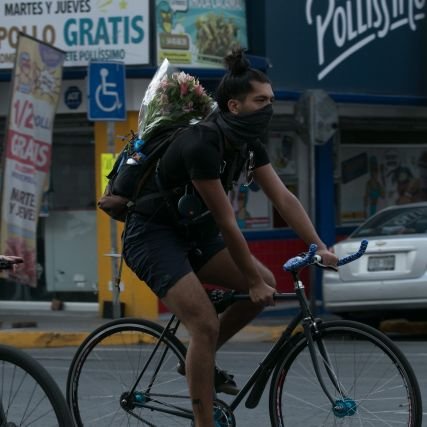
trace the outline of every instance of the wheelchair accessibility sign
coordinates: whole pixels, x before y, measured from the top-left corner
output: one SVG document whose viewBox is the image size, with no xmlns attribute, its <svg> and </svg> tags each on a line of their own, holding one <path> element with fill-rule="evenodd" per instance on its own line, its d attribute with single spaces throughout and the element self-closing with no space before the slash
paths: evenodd
<svg viewBox="0 0 427 427">
<path fill-rule="evenodd" d="M 125 65 L 121 62 L 102 62 L 92 61 L 89 64 L 88 77 L 88 120 L 101 121 L 126 120 L 125 83 Z"/>
</svg>

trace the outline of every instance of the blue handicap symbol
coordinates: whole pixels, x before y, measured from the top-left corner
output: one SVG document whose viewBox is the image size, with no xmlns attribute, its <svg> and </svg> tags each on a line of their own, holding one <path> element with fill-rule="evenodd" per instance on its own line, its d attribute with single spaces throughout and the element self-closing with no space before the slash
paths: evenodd
<svg viewBox="0 0 427 427">
<path fill-rule="evenodd" d="M 106 68 L 101 68 L 100 73 L 101 81 L 95 91 L 95 100 L 97 105 L 99 109 L 105 112 L 111 112 L 122 108 L 122 104 L 120 100 L 118 86 L 116 82 L 112 81 L 108 81 L 109 70 Z"/>
</svg>

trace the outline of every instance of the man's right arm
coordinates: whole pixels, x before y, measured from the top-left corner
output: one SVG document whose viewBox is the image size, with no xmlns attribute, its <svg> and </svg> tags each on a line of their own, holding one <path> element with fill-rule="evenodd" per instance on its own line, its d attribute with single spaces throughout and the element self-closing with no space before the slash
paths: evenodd
<svg viewBox="0 0 427 427">
<path fill-rule="evenodd" d="M 234 261 L 247 280 L 251 296 L 253 302 L 265 305 L 272 305 L 274 290 L 264 282 L 255 264 L 246 241 L 237 224 L 232 206 L 225 192 L 219 179 L 213 180 L 192 180 L 193 184 L 196 189 L 213 215 L 214 219 L 222 234 L 226 245 Z"/>
</svg>

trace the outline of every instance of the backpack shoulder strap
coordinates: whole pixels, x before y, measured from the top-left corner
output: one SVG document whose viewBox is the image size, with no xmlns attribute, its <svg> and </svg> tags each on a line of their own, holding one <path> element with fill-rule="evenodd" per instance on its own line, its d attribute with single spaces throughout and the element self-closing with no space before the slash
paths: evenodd
<svg viewBox="0 0 427 427">
<path fill-rule="evenodd" d="M 217 133 L 219 137 L 219 141 L 220 157 L 223 158 L 223 156 L 225 149 L 225 139 L 223 131 L 221 129 L 216 122 L 210 121 L 202 121 L 198 123 L 198 124 L 213 130 Z"/>
</svg>

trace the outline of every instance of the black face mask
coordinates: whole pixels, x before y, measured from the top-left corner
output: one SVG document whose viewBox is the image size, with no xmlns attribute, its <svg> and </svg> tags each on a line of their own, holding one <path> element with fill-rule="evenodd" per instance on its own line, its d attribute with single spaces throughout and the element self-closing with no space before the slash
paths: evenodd
<svg viewBox="0 0 427 427">
<path fill-rule="evenodd" d="M 249 113 L 234 114 L 229 112 L 220 112 L 217 117 L 217 122 L 223 131 L 225 136 L 233 147 L 238 148 L 243 144 L 264 137 L 273 114 L 273 109 L 271 104 L 270 104 L 262 108 L 253 112 Z"/>
</svg>

